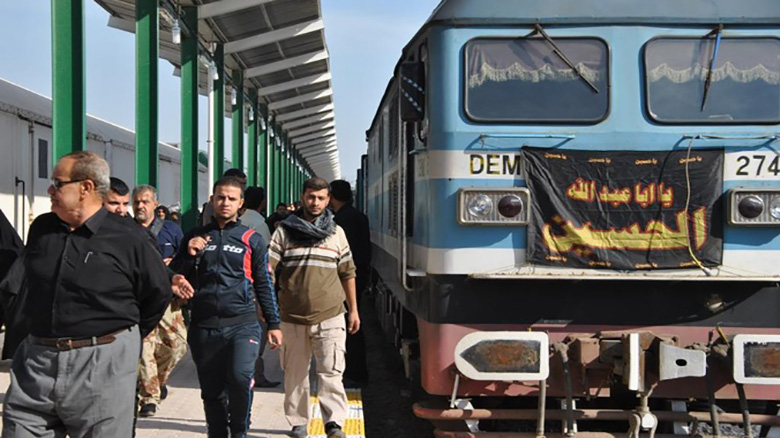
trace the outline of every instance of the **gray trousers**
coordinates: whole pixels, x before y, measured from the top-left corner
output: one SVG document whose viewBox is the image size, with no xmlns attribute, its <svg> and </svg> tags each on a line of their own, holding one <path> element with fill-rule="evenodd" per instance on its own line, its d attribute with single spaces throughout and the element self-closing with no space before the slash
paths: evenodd
<svg viewBox="0 0 780 438">
<path fill-rule="evenodd" d="M 74 438 L 130 438 L 133 434 L 134 401 L 141 344 L 139 328 L 135 326 L 116 335 L 116 340 L 109 344 L 58 352 L 56 348 L 32 344 L 28 336 L 15 353 L 10 372 L 11 382 L 6 394 L 3 411 L 3 438 L 58 438 L 68 436 Z"/>
</svg>

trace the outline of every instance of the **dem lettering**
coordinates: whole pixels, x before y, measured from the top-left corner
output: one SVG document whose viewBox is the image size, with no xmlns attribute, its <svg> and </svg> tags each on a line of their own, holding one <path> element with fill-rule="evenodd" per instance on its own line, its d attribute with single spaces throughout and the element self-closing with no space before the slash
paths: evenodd
<svg viewBox="0 0 780 438">
<path fill-rule="evenodd" d="M 471 154 L 469 158 L 470 174 L 475 175 L 479 174 L 494 175 L 521 175 L 521 155 L 483 154 Z"/>
</svg>

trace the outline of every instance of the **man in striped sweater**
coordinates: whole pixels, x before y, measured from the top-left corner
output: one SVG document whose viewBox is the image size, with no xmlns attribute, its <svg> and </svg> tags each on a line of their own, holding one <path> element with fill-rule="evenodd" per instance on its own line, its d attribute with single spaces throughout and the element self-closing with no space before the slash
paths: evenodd
<svg viewBox="0 0 780 438">
<path fill-rule="evenodd" d="M 285 343 L 282 347 L 281 362 L 285 372 L 285 414 L 292 427 L 291 437 L 306 438 L 309 418 L 309 376 L 310 359 L 313 354 L 317 362 L 317 392 L 328 438 L 346 438 L 342 428 L 347 417 L 347 397 L 341 378 L 345 367 L 346 333 L 357 333 L 360 327 L 355 288 L 355 267 L 345 233 L 333 220 L 333 213 L 327 209 L 330 198 L 329 184 L 321 178 L 311 178 L 304 183 L 301 199 L 303 207 L 280 223 L 272 237 L 269 249 L 270 271 L 278 277 L 278 289 L 282 331 Z M 344 318 L 346 300 L 348 309 L 347 323 Z"/>
</svg>

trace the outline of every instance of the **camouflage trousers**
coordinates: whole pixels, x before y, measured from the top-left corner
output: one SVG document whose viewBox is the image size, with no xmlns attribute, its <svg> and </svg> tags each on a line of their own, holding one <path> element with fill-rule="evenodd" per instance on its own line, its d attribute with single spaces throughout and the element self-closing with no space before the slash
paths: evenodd
<svg viewBox="0 0 780 438">
<path fill-rule="evenodd" d="M 139 382 L 138 380 L 140 406 L 149 403 L 160 404 L 161 387 L 166 384 L 172 370 L 187 351 L 186 328 L 182 314 L 180 309 L 172 310 L 170 305 L 159 324 L 143 341 L 142 354 L 139 366 Z"/>
</svg>

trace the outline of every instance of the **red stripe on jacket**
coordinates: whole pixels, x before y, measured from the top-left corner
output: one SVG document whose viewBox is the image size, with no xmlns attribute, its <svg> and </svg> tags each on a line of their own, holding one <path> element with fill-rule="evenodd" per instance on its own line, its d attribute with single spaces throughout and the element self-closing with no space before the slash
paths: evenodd
<svg viewBox="0 0 780 438">
<path fill-rule="evenodd" d="M 252 249 L 249 242 L 252 235 L 256 232 L 250 229 L 243 234 L 241 238 L 242 242 L 246 245 L 246 250 L 244 254 L 244 272 L 245 278 L 252 282 L 253 282 L 252 271 L 252 261 L 251 263 Z"/>
</svg>

